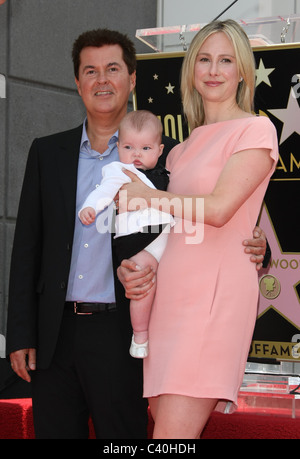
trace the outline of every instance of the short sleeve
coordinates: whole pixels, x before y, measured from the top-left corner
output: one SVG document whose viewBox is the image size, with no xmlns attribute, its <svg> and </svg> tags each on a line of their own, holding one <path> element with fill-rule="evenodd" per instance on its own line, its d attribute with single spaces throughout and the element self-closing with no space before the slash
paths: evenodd
<svg viewBox="0 0 300 459">
<path fill-rule="evenodd" d="M 235 143 L 234 148 L 232 154 L 248 149 L 259 148 L 269 149 L 271 158 L 277 162 L 278 158 L 278 143 L 277 132 L 275 127 L 268 117 L 264 116 L 257 116 L 252 118 L 249 118 L 250 122 L 246 124 L 239 137 Z"/>
</svg>

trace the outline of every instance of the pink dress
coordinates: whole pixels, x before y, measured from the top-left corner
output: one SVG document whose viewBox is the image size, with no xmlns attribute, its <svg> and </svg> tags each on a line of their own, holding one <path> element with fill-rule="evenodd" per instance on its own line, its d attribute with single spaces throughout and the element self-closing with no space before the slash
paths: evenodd
<svg viewBox="0 0 300 459">
<path fill-rule="evenodd" d="M 170 172 L 169 192 L 185 195 L 211 193 L 226 162 L 232 154 L 246 149 L 257 148 L 268 148 L 274 163 L 272 171 L 269 175 L 228 223 L 220 228 L 204 225 L 203 243 L 195 243 L 201 234 L 201 227 L 194 229 L 198 236 L 193 240 L 190 225 L 185 226 L 181 220 L 172 228 L 165 251 L 160 262 L 157 277 L 157 291 L 152 311 L 149 329 L 149 357 L 144 360 L 144 397 L 151 397 L 163 394 L 178 394 L 202 398 L 216 398 L 220 400 L 216 410 L 230 412 L 236 407 L 237 397 L 243 377 L 257 314 L 258 288 L 258 278 L 255 264 L 249 261 L 249 255 L 245 254 L 242 241 L 247 238 L 251 238 L 270 177 L 274 171 L 278 157 L 278 145 L 275 127 L 267 117 L 250 117 L 222 122 L 195 128 L 187 140 L 173 149 L 168 156 L 167 168 Z"/>
</svg>

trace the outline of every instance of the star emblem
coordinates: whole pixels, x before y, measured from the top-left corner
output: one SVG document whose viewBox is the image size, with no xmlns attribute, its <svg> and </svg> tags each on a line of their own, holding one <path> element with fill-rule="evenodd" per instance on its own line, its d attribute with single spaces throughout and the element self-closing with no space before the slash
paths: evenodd
<svg viewBox="0 0 300 459">
<path fill-rule="evenodd" d="M 151 97 L 148 98 L 148 102 L 149 104 L 153 103 L 153 98 Z"/>
<path fill-rule="evenodd" d="M 257 70 L 256 71 L 256 87 L 261 83 L 263 82 L 270 86 L 271 88 L 271 82 L 270 84 L 269 75 L 276 69 L 274 68 L 265 68 L 264 64 L 262 59 L 260 59 L 259 66 Z"/>
<path fill-rule="evenodd" d="M 284 109 L 278 109 L 268 110 L 270 113 L 283 122 L 283 128 L 281 133 L 280 144 L 281 144 L 291 135 L 295 132 L 300 135 L 300 125 L 299 121 L 300 117 L 300 109 L 296 98 L 295 97 L 293 88 L 291 88 L 287 107 Z"/>
<path fill-rule="evenodd" d="M 261 228 L 263 228 L 269 243 L 272 248 L 272 258 L 268 268 L 263 268 L 260 272 L 260 276 L 267 274 L 273 276 L 279 280 L 281 285 L 281 290 L 279 295 L 269 300 L 268 300 L 260 294 L 259 307 L 259 315 L 271 305 L 283 314 L 290 320 L 299 326 L 299 300 L 295 287 L 299 281 L 299 269 L 293 269 L 295 261 L 295 253 L 285 253 L 283 252 L 276 234 L 276 228 L 274 228 L 270 216 L 269 216 L 265 205 L 264 204 L 260 221 Z M 280 272 L 279 267 L 281 262 L 289 266 L 287 269 Z"/>
<path fill-rule="evenodd" d="M 170 82 L 169 82 L 168 86 L 164 87 L 167 89 L 167 94 L 172 93 L 174 94 L 174 91 L 173 91 L 175 87 L 176 86 L 172 86 Z"/>
<path fill-rule="evenodd" d="M 153 77 L 154 80 L 158 80 L 158 75 L 156 74 L 154 74 Z"/>
</svg>

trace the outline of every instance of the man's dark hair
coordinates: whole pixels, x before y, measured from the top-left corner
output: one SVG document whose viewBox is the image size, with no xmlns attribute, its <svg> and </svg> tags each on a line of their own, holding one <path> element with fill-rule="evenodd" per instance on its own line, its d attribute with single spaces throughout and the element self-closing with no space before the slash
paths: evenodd
<svg viewBox="0 0 300 459">
<path fill-rule="evenodd" d="M 75 77 L 78 79 L 79 75 L 80 58 L 80 54 L 83 49 L 87 47 L 101 47 L 105 45 L 119 45 L 123 51 L 123 59 L 127 66 L 130 76 L 136 69 L 136 52 L 134 44 L 126 35 L 119 32 L 107 29 L 97 29 L 82 33 L 74 42 L 72 52 L 72 57 Z"/>
</svg>

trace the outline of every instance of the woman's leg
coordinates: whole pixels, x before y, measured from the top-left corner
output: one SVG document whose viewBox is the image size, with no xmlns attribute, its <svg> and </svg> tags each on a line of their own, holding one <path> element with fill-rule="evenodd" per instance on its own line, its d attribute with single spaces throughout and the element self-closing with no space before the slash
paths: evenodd
<svg viewBox="0 0 300 459">
<path fill-rule="evenodd" d="M 197 398 L 179 395 L 165 394 L 155 398 L 150 399 L 150 406 L 153 410 L 153 415 L 155 422 L 153 435 L 153 439 L 199 439 L 203 429 L 207 422 L 218 401 L 214 399 Z"/>
<path fill-rule="evenodd" d="M 148 401 L 150 409 L 151 414 L 154 421 L 154 423 L 156 419 L 156 415 L 159 403 L 160 396 L 156 396 L 158 397 L 152 397 L 148 399 Z"/>
</svg>

